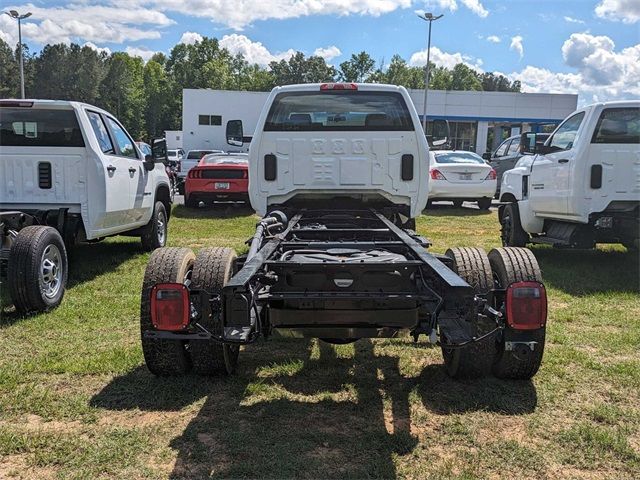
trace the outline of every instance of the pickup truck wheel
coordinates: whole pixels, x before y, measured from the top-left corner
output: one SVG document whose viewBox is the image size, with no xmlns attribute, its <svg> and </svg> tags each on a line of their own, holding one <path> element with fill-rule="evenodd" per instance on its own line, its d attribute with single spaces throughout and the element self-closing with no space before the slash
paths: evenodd
<svg viewBox="0 0 640 480">
<path fill-rule="evenodd" d="M 505 205 L 500 222 L 501 224 L 501 238 L 503 246 L 508 247 L 524 247 L 529 239 L 528 235 L 521 226 L 519 211 L 517 203 L 511 203 L 506 205 Z"/>
<path fill-rule="evenodd" d="M 141 308 L 140 319 L 142 342 L 142 348 L 147 368 L 154 374 L 160 376 L 180 375 L 186 373 L 190 370 L 191 364 L 187 350 L 188 341 L 145 337 L 145 332 L 154 330 L 151 320 L 150 305 L 150 295 L 152 287 L 158 283 L 183 283 L 190 286 L 195 256 L 191 249 L 170 247 L 155 250 L 152 254 L 145 271 L 141 299 Z"/>
<path fill-rule="evenodd" d="M 206 248 L 199 251 L 196 257 L 192 280 L 192 289 L 197 290 L 204 290 L 214 295 L 219 295 L 223 287 L 231 277 L 236 256 L 235 252 L 229 248 L 219 247 L 217 248 Z M 240 346 L 220 343 L 213 340 L 191 340 L 190 345 L 190 353 L 194 372 L 203 375 L 228 375 L 233 373 L 237 365 Z M 207 318 L 202 318 L 199 323 L 209 331 L 219 333 L 222 321 L 220 312 L 217 312 Z"/>
<path fill-rule="evenodd" d="M 496 360 L 493 366 L 493 373 L 497 378 L 514 379 L 528 379 L 535 375 L 542 361 L 545 339 L 545 327 L 533 331 L 529 331 L 527 341 L 533 341 L 538 342 L 533 351 L 527 347 L 509 351 L 505 350 L 505 344 L 504 339 L 497 344 Z M 506 247 L 491 250 L 488 254 L 492 269 L 496 286 L 500 288 L 505 288 L 512 283 L 522 281 L 533 281 L 542 282 L 542 276 L 537 260 L 531 251 L 525 248 Z"/>
<path fill-rule="evenodd" d="M 144 249 L 149 251 L 166 246 L 167 231 L 168 227 L 168 220 L 165 207 L 163 203 L 159 201 L 156 201 L 152 217 L 145 228 L 145 231 L 141 237 L 141 241 Z"/>
<path fill-rule="evenodd" d="M 61 303 L 64 293 L 67 279 L 68 267 L 67 253 L 62 238 L 56 229 L 46 226 L 28 226 L 19 231 L 9 251 L 7 274 L 9 289 L 9 295 L 17 311 L 24 313 L 47 311 L 56 307 Z"/>
<path fill-rule="evenodd" d="M 477 204 L 480 210 L 489 210 L 492 204 L 492 199 L 487 197 L 484 197 L 477 200 Z"/>
<path fill-rule="evenodd" d="M 447 341 L 446 337 L 441 339 L 443 357 L 447 373 L 453 378 L 476 378 L 489 374 L 495 357 L 495 345 L 491 338 L 479 342 L 473 343 L 461 348 L 451 348 L 447 349 L 444 345 Z M 445 254 L 453 260 L 453 270 L 479 293 L 486 293 L 493 288 L 493 277 L 488 257 L 484 249 L 472 247 L 458 247 L 447 250 Z"/>
</svg>

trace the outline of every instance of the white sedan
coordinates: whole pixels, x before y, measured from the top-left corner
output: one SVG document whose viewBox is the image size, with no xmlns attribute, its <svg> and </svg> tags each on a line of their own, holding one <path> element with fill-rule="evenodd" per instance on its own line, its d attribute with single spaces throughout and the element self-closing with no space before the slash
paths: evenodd
<svg viewBox="0 0 640 480">
<path fill-rule="evenodd" d="M 449 200 L 457 207 L 461 206 L 464 201 L 476 201 L 480 209 L 485 210 L 489 209 L 497 187 L 496 174 L 495 170 L 483 160 L 480 156 L 473 152 L 457 150 L 431 150 L 430 157 L 429 201 Z"/>
</svg>

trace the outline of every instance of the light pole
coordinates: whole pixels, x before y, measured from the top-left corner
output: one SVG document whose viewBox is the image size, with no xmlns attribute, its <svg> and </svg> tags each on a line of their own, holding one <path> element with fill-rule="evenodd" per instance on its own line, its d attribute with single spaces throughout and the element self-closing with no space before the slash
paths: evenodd
<svg viewBox="0 0 640 480">
<path fill-rule="evenodd" d="M 21 98 L 24 99 L 25 97 L 24 76 L 23 61 L 22 45 L 21 30 L 21 20 L 29 17 L 33 14 L 30 12 L 21 15 L 15 10 L 11 10 L 8 12 L 2 12 L 15 19 L 18 21 L 19 43 L 18 47 L 19 55 L 20 74 L 21 86 Z"/>
<path fill-rule="evenodd" d="M 423 127 L 424 133 L 426 136 L 427 128 L 427 98 L 429 83 L 430 73 L 429 69 L 430 55 L 431 34 L 432 22 L 437 20 L 444 16 L 442 14 L 435 17 L 432 13 L 426 12 L 416 12 L 419 18 L 428 22 L 429 22 L 428 35 L 427 62 L 426 66 L 425 79 L 425 90 L 423 108 Z"/>
</svg>

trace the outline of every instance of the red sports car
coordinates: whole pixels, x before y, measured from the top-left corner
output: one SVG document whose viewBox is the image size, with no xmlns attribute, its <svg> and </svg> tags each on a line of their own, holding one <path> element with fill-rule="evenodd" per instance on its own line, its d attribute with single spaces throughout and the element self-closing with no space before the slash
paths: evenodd
<svg viewBox="0 0 640 480">
<path fill-rule="evenodd" d="M 215 201 L 239 201 L 248 202 L 248 159 L 247 154 L 227 154 L 216 153 L 205 155 L 188 173 L 185 184 L 185 205 L 189 207 L 197 207 L 200 201 L 213 203 Z"/>
</svg>

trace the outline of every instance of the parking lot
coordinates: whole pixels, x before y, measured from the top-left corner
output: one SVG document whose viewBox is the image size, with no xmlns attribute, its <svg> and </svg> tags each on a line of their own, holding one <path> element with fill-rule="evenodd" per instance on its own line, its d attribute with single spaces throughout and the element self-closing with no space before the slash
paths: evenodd
<svg viewBox="0 0 640 480">
<path fill-rule="evenodd" d="M 229 378 L 207 379 L 193 375 L 178 379 L 155 378 L 144 367 L 139 338 L 140 285 L 148 254 L 141 252 L 139 242 L 122 237 L 75 249 L 70 260 L 70 284 L 64 302 L 56 311 L 25 318 L 3 314 L 0 341 L 0 477 L 35 478 L 200 478 L 288 478 L 636 478 L 640 467 L 640 313 L 638 257 L 615 245 L 592 251 L 571 251 L 534 247 L 549 293 L 550 307 L 545 356 L 539 373 L 530 381 L 505 381 L 492 378 L 470 381 L 451 380 L 444 372 L 440 349 L 406 339 L 362 340 L 352 345 L 332 346 L 319 341 L 272 339 L 242 348 L 237 374 Z M 169 226 L 169 245 L 194 247 L 227 245 L 244 252 L 257 217 L 245 207 L 187 208 L 177 205 Z M 473 206 L 456 209 L 443 202 L 418 218 L 418 231 L 431 239 L 437 253 L 456 245 L 480 246 L 488 250 L 500 244 L 496 212 L 482 212 Z"/>
</svg>

